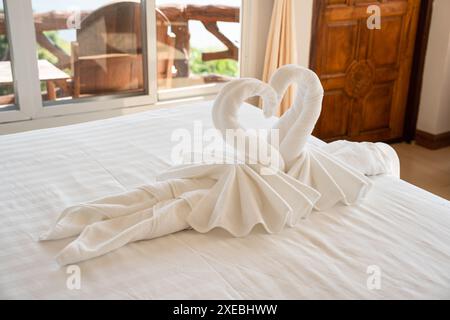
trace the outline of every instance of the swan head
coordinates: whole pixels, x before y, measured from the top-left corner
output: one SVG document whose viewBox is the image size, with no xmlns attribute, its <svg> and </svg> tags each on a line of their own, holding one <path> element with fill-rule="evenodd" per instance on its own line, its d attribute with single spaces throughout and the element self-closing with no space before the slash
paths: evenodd
<svg viewBox="0 0 450 320">
<path fill-rule="evenodd" d="M 213 122 L 216 128 L 223 133 L 228 129 L 243 129 L 242 125 L 238 121 L 238 111 L 242 104 L 248 99 L 254 97 L 262 97 L 262 107 L 263 113 L 266 118 L 273 116 L 275 113 L 278 101 L 277 94 L 270 85 L 259 80 L 251 78 L 242 78 L 230 82 L 222 88 L 215 100 L 212 111 Z"/>
</svg>

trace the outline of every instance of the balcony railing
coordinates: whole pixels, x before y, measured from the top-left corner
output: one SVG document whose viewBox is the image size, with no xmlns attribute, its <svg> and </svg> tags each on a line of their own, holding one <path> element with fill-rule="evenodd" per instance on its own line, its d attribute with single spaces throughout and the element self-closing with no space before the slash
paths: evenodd
<svg viewBox="0 0 450 320">
<path fill-rule="evenodd" d="M 189 28 L 189 21 L 198 21 L 220 42 L 226 47 L 225 51 L 202 53 L 202 60 L 206 61 L 226 59 L 238 60 L 239 48 L 219 30 L 218 22 L 239 23 L 239 7 L 209 5 L 205 6 L 195 5 L 178 6 L 174 5 L 165 5 L 157 8 L 157 39 L 172 48 L 177 54 L 172 57 L 170 62 L 158 66 L 158 77 L 188 78 L 191 76 L 189 68 L 191 34 Z M 61 70 L 71 70 L 74 75 L 73 51 L 69 54 L 46 36 L 44 32 L 70 29 L 67 22 L 74 12 L 58 11 L 43 12 L 34 14 L 34 18 L 36 33 L 36 39 L 39 46 L 45 49 L 57 58 L 54 65 Z M 66 84 L 61 86 L 62 91 L 73 91 L 74 79 L 69 77 Z M 4 14 L 0 14 L 0 34 L 6 34 Z M 204 77 L 206 82 L 223 80 L 220 75 L 211 75 Z M 13 101 L 14 97 L 10 95 L 1 97 L 0 104 L 6 104 L 7 100 Z M 80 20 L 84 19 L 96 11 L 81 11 Z M 8 51 L 0 59 L 5 61 L 10 59 Z"/>
</svg>

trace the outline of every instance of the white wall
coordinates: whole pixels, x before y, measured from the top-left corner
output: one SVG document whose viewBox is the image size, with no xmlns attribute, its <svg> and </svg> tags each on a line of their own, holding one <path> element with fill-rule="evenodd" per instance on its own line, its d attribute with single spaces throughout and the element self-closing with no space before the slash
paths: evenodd
<svg viewBox="0 0 450 320">
<path fill-rule="evenodd" d="M 436 135 L 450 131 L 450 20 L 448 16 L 450 12 L 450 0 L 435 0 L 434 5 L 428 46 L 426 56 L 423 84 L 417 129 Z"/>
</svg>

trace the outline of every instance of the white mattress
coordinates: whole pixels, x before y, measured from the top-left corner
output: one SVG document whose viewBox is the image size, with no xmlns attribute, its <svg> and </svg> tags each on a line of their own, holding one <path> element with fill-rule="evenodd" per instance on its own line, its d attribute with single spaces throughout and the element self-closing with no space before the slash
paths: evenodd
<svg viewBox="0 0 450 320">
<path fill-rule="evenodd" d="M 171 148 L 175 143 L 170 142 L 171 131 L 184 126 L 192 130 L 194 120 L 201 120 L 209 126 L 210 102 L 170 109 L 164 109 L 84 124 L 4 136 L 0 137 L 0 298 L 19 298 L 50 299 L 54 298 L 151 299 L 220 299 L 385 298 L 450 298 L 450 206 L 449 202 L 397 179 L 386 177 L 373 178 L 374 188 L 365 202 L 353 207 L 338 207 L 326 212 L 316 213 L 296 227 L 275 235 L 268 235 L 258 229 L 248 238 L 236 239 L 219 230 L 204 234 L 188 231 L 158 239 L 131 244 L 110 254 L 81 264 L 81 290 L 68 290 L 66 269 L 58 267 L 53 258 L 70 240 L 41 243 L 35 240 L 65 207 L 123 191 L 153 181 L 154 176 L 168 167 Z M 381 290 L 368 290 L 366 269 L 373 264 L 381 269 Z M 265 128 L 272 121 L 262 120 L 257 109 L 248 108 L 241 114 L 245 121 Z"/>
</svg>

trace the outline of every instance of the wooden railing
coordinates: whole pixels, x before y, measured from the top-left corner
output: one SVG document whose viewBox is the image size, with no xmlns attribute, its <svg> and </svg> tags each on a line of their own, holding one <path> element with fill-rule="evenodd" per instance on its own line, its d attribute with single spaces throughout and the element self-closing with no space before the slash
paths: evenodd
<svg viewBox="0 0 450 320">
<path fill-rule="evenodd" d="M 158 8 L 161 13 L 166 17 L 172 31 L 176 35 L 175 44 L 175 49 L 185 54 L 184 61 L 179 59 L 173 62 L 178 71 L 177 76 L 185 77 L 189 75 L 189 69 L 188 65 L 190 46 L 189 42 L 190 38 L 189 21 L 193 20 L 201 22 L 208 31 L 227 47 L 227 51 L 203 53 L 202 56 L 203 61 L 223 59 L 238 59 L 238 47 L 220 31 L 218 25 L 219 22 L 224 22 L 239 23 L 239 8 L 235 7 L 214 5 L 201 6 L 197 5 L 175 6 L 177 5 L 165 5 Z M 68 29 L 67 21 L 73 13 L 64 11 L 51 11 L 34 15 L 37 43 L 50 52 L 58 59 L 57 66 L 62 69 L 70 67 L 71 61 L 71 57 L 61 48 L 47 37 L 43 32 Z M 4 15 L 0 13 L 0 34 L 5 34 L 6 32 Z M 80 19 L 82 19 L 91 13 L 83 10 L 80 14 Z"/>
<path fill-rule="evenodd" d="M 193 5 L 181 6 L 167 5 L 158 7 L 158 9 L 167 19 L 170 23 L 171 30 L 176 35 L 175 42 L 175 49 L 179 52 L 184 53 L 185 57 L 183 60 L 178 59 L 174 61 L 174 65 L 177 70 L 177 77 L 185 77 L 189 76 L 189 64 L 188 66 L 190 47 L 190 38 L 189 21 L 198 21 L 202 23 L 207 30 L 226 46 L 227 50 L 220 52 L 202 53 L 202 60 L 207 61 L 223 59 L 231 59 L 238 60 L 238 56 L 239 52 L 237 46 L 220 31 L 218 25 L 219 22 L 224 22 L 239 23 L 240 19 L 240 10 L 238 7 L 211 5 L 205 6 Z"/>
<path fill-rule="evenodd" d="M 221 59 L 238 59 L 238 49 L 235 44 L 226 37 L 219 29 L 218 22 L 225 22 L 238 23 L 240 11 L 238 7 L 211 5 L 206 6 L 192 5 L 188 5 L 184 7 L 166 6 L 158 7 L 172 23 L 173 26 L 187 26 L 188 22 L 192 20 L 200 21 L 208 31 L 227 47 L 227 51 L 210 53 L 203 53 L 203 60 L 206 61 Z M 179 37 L 184 40 L 189 37 L 189 30 L 183 29 Z"/>
<path fill-rule="evenodd" d="M 34 18 L 36 33 L 36 38 L 37 42 L 41 47 L 46 49 L 54 55 L 58 59 L 57 66 L 62 69 L 66 68 L 70 66 L 70 56 L 60 47 L 45 36 L 44 32 L 68 29 L 67 22 L 72 13 L 66 12 L 51 11 L 49 12 L 34 14 Z M 0 15 L 0 34 L 6 34 L 5 20 L 3 12 Z M 81 20 L 91 12 L 83 11 L 80 16 Z"/>
<path fill-rule="evenodd" d="M 202 53 L 202 60 L 207 61 L 225 59 L 231 59 L 238 60 L 239 48 L 219 30 L 218 22 L 240 23 L 240 9 L 236 7 L 215 5 L 202 6 L 196 5 L 179 6 L 175 5 L 165 5 L 158 8 L 157 20 L 158 34 L 170 31 L 176 36 L 166 44 L 178 52 L 169 64 L 158 63 L 158 70 L 161 64 L 166 72 L 158 76 L 162 79 L 175 77 L 184 78 L 190 78 L 189 62 L 190 58 L 190 38 L 189 21 L 198 21 L 228 49 L 224 51 Z M 73 52 L 72 56 L 66 52 L 48 37 L 44 32 L 70 29 L 67 22 L 74 12 L 62 11 L 52 11 L 34 14 L 34 22 L 36 33 L 36 39 L 39 46 L 46 49 L 57 58 L 56 66 L 60 69 L 73 69 Z M 59 88 L 64 95 L 74 96 L 74 79 L 70 79 Z M 227 77 L 216 75 L 202 76 L 203 82 L 219 82 L 226 81 Z M 13 93 L 0 96 L 0 106 L 14 103 L 15 98 Z M 4 14 L 0 12 L 0 35 L 6 35 L 6 27 Z M 81 21 L 93 11 L 81 11 L 79 17 Z M 7 50 L 0 59 L 5 60 L 10 60 L 10 54 Z M 172 75 L 171 66 L 175 66 L 177 73 Z"/>
</svg>

